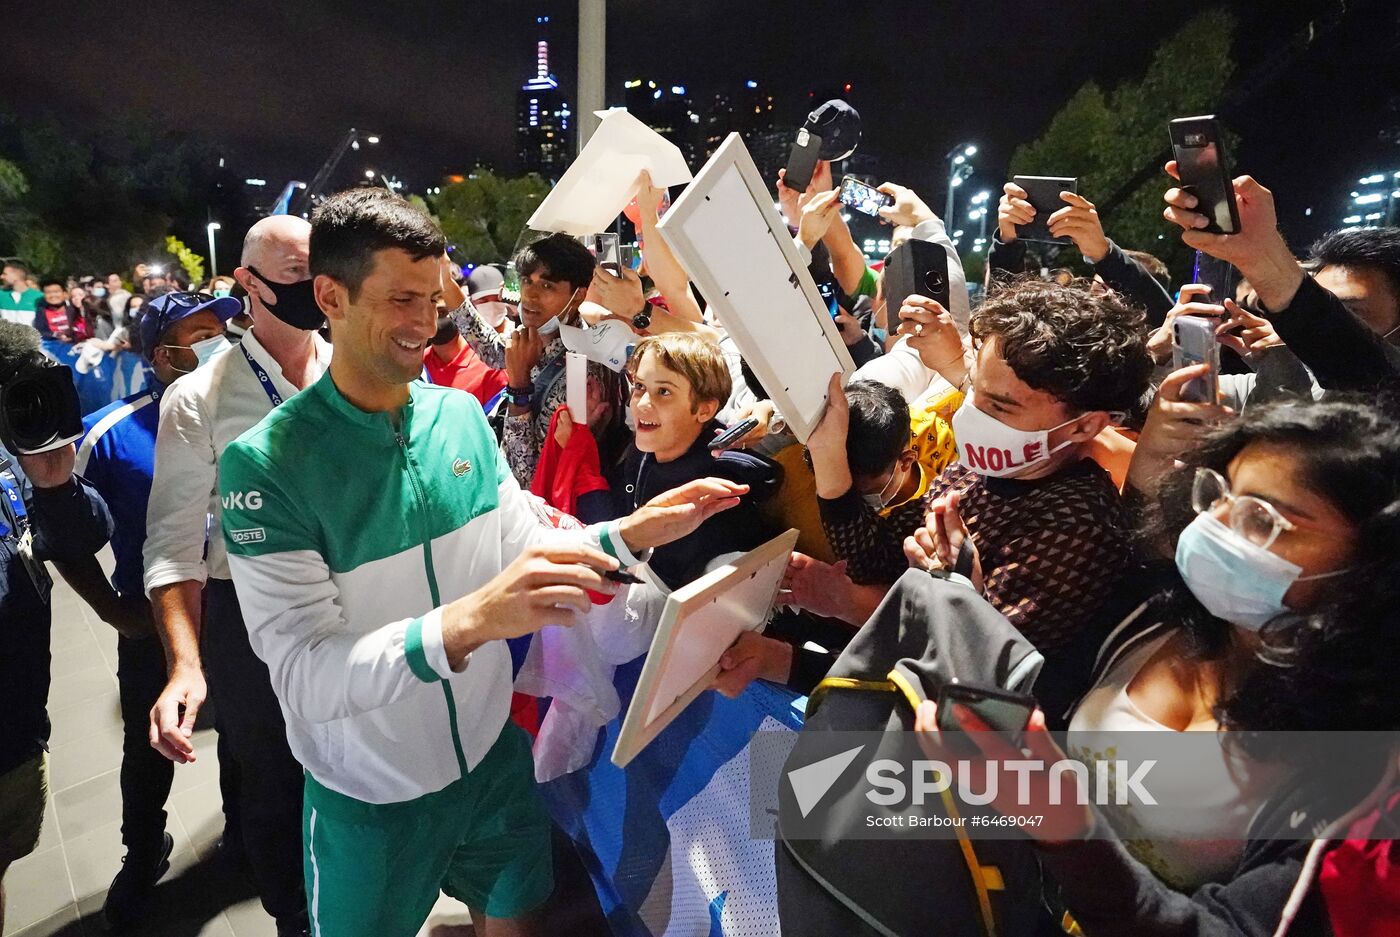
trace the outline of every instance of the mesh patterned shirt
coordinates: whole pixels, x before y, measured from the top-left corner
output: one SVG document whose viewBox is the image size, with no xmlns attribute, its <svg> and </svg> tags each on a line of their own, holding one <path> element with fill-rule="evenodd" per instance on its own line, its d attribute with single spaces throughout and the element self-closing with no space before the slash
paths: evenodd
<svg viewBox="0 0 1400 937">
<path fill-rule="evenodd" d="M 902 541 L 923 523 L 923 513 L 934 499 L 956 491 L 960 493 L 961 514 L 979 551 L 987 599 L 1047 656 L 1065 645 L 1083 628 L 1092 623 L 1130 565 L 1131 553 L 1128 514 L 1107 472 L 1087 458 L 1045 479 L 1027 480 L 987 478 L 957 463 L 948 466 L 931 484 L 921 504 L 909 504 L 874 524 L 869 510 L 854 493 L 823 503 L 823 522 L 836 554 L 848 562 L 848 572 L 856 583 L 891 583 L 903 569 Z"/>
</svg>

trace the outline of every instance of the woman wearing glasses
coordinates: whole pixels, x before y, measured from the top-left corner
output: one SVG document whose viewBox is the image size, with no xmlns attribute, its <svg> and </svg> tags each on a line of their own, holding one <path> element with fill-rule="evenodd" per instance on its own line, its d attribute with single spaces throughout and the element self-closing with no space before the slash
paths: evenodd
<svg viewBox="0 0 1400 937">
<path fill-rule="evenodd" d="M 1400 726 L 1400 642 L 1395 641 L 1395 610 L 1400 607 L 1400 415 L 1371 400 L 1330 399 L 1262 406 L 1201 435 L 1163 464 L 1145 531 L 1154 553 L 1174 558 L 1170 584 L 1123 621 L 1095 651 L 1088 690 L 1072 710 L 1067 737 L 1071 756 L 1092 766 L 1123 757 L 1122 740 L 1152 741 L 1141 733 L 1179 733 L 1165 741 L 1148 785 L 1159 804 L 1188 802 L 1192 809 L 1167 811 L 1135 803 L 1098 808 L 1056 806 L 1033 779 L 1029 804 L 1015 801 L 1016 783 L 1004 780 L 994 806 L 1005 814 L 1044 817 L 1032 833 L 1069 909 L 1087 934 L 1325 933 L 1328 859 L 1356 812 L 1387 805 L 1385 768 L 1393 775 L 1395 753 L 1383 746 L 1362 751 L 1354 736 L 1282 736 L 1270 732 L 1390 732 Z M 1171 388 L 1198 374 L 1187 368 L 1169 377 L 1143 438 L 1160 444 L 1164 420 L 1208 422 L 1225 415 L 1208 404 L 1178 405 Z M 1023 747 L 1048 764 L 1063 756 L 1045 731 L 1045 715 L 1033 714 Z M 926 751 L 947 761 L 933 704 L 925 703 L 916 721 Z M 992 732 L 972 736 L 988 760 L 1023 757 Z M 982 728 L 974 715 L 954 710 L 954 721 L 969 729 Z M 1318 740 L 1349 739 L 1335 749 Z"/>
</svg>

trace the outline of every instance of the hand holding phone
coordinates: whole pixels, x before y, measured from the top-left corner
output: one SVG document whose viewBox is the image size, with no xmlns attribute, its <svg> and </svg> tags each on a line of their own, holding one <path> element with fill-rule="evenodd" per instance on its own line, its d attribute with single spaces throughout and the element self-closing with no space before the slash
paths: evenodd
<svg viewBox="0 0 1400 937">
<path fill-rule="evenodd" d="M 1218 123 L 1213 115 L 1174 119 L 1169 124 L 1170 137 L 1182 190 L 1197 198 L 1196 211 L 1207 219 L 1207 225 L 1199 230 L 1216 234 L 1232 234 L 1240 232 L 1240 222 L 1230 167 Z"/>
<path fill-rule="evenodd" d="M 741 439 L 758 426 L 759 421 L 751 417 L 731 426 L 708 443 L 708 448 L 712 451 L 725 449 Z"/>
<path fill-rule="evenodd" d="M 1068 236 L 1056 237 L 1050 233 L 1048 225 L 1049 218 L 1066 204 L 1059 194 L 1064 191 L 1077 192 L 1078 179 L 1074 177 L 1018 176 L 1013 177 L 1012 183 L 1026 193 L 1024 201 L 1029 203 L 1034 211 L 1034 216 L 1028 223 L 1017 225 L 1017 237 L 1022 240 L 1066 244 L 1071 240 Z"/>
<path fill-rule="evenodd" d="M 842 178 L 840 193 L 840 201 L 847 206 L 871 217 L 880 218 L 879 208 L 893 206 L 895 202 L 894 197 L 880 191 L 875 187 L 851 175 L 847 175 Z"/>
<path fill-rule="evenodd" d="M 1192 315 L 1178 315 L 1172 320 L 1173 350 L 1173 370 L 1200 364 L 1210 365 L 1210 372 L 1203 377 L 1191 380 L 1181 390 L 1180 399 L 1184 401 L 1213 404 L 1218 401 L 1219 349 L 1216 333 L 1219 323 L 1215 319 Z"/>
<path fill-rule="evenodd" d="M 961 682 L 955 678 L 940 688 L 937 703 L 938 727 L 941 732 L 961 732 L 962 728 L 954 715 L 953 704 L 959 704 L 970 710 L 990 729 L 1004 736 L 1011 745 L 1021 747 L 1026 727 L 1037 704 L 1033 696 L 984 685 Z"/>
</svg>

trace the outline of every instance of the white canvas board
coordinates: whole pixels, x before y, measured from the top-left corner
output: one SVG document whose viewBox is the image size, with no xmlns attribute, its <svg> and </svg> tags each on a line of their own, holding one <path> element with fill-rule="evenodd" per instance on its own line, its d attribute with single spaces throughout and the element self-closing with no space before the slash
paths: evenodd
<svg viewBox="0 0 1400 937">
<path fill-rule="evenodd" d="M 743 632 L 761 630 L 767 622 L 799 531 L 791 528 L 774 539 L 686 585 L 669 596 L 612 755 L 613 764 L 625 766 L 711 684 L 719 671 L 718 660 Z"/>
<path fill-rule="evenodd" d="M 623 109 L 599 112 L 602 121 L 579 155 L 529 219 L 528 227 L 536 231 L 561 232 L 577 236 L 605 231 L 637 193 L 640 173 L 648 170 L 655 185 L 665 187 L 690 182 L 692 175 L 679 148 Z"/>
<path fill-rule="evenodd" d="M 569 350 L 566 354 L 566 404 L 571 417 L 576 425 L 586 426 L 588 421 L 587 390 L 587 357 L 583 354 Z"/>
<path fill-rule="evenodd" d="M 800 441 L 805 442 L 824 412 L 830 376 L 839 370 L 847 378 L 856 368 L 825 304 L 740 136 L 732 133 L 663 218 L 658 228 L 724 328 L 731 336 Z"/>
</svg>

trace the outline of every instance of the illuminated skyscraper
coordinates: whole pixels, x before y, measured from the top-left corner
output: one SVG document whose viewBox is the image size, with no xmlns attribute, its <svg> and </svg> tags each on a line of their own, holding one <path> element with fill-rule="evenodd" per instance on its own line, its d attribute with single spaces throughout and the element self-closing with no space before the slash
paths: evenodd
<svg viewBox="0 0 1400 937">
<path fill-rule="evenodd" d="M 543 34 L 536 44 L 535 75 L 525 82 L 517 95 L 517 154 L 522 171 L 537 173 L 552 181 L 557 180 L 567 166 L 573 154 L 572 112 L 559 87 L 556 77 L 549 71 L 548 42 L 543 33 L 549 22 L 549 16 L 536 17 Z"/>
</svg>

